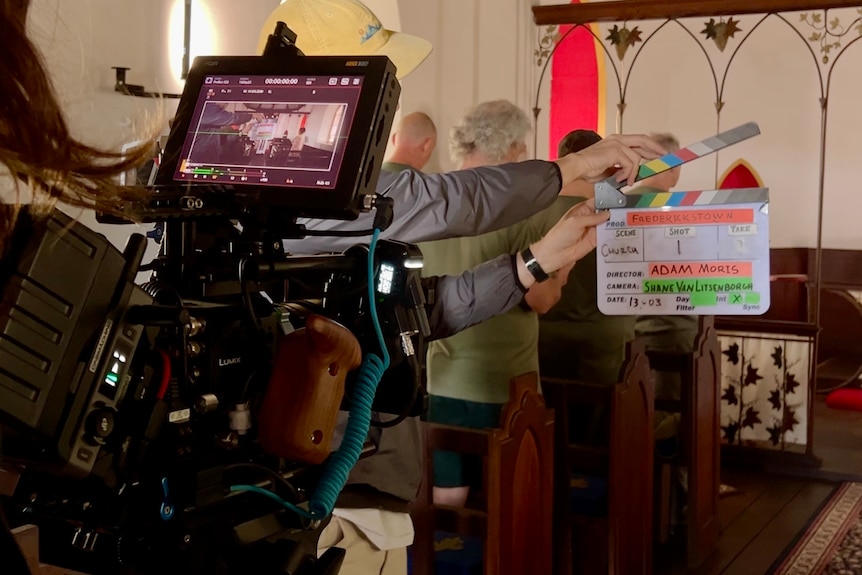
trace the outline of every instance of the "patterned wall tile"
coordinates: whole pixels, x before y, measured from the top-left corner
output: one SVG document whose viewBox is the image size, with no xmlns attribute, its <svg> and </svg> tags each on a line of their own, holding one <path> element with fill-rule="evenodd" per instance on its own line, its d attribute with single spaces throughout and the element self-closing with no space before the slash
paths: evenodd
<svg viewBox="0 0 862 575">
<path fill-rule="evenodd" d="M 737 332 L 723 332 L 719 336 L 722 351 L 721 432 L 723 442 L 733 444 L 777 450 L 805 448 L 807 440 L 808 384 L 811 364 L 812 342 L 809 338 L 789 335 Z"/>
</svg>

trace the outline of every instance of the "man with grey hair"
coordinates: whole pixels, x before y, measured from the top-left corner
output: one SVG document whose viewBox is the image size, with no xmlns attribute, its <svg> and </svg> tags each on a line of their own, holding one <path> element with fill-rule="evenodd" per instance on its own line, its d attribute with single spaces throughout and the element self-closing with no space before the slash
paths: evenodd
<svg viewBox="0 0 862 575">
<path fill-rule="evenodd" d="M 523 298 L 526 304 L 447 338 L 430 342 L 427 356 L 427 374 L 430 399 L 428 419 L 435 422 L 474 428 L 497 427 L 502 406 L 508 399 L 510 378 L 529 371 L 538 371 L 538 320 L 535 311 L 545 313 L 559 298 L 561 285 L 565 283 L 571 266 L 566 266 L 548 281 L 533 285 Z M 508 100 L 481 102 L 450 130 L 449 145 L 451 157 L 460 169 L 499 165 L 520 160 L 526 155 L 525 138 L 531 126 L 527 115 Z M 455 238 L 420 244 L 425 259 L 424 272 L 428 275 L 457 275 L 483 262 L 503 254 L 520 252 L 546 233 L 545 220 L 529 219 L 500 230 L 473 237 Z M 434 498 L 436 503 L 461 506 L 465 504 L 470 486 L 480 484 L 481 461 L 447 452 L 436 452 L 434 456 L 435 483 Z"/>
<path fill-rule="evenodd" d="M 645 193 L 668 192 L 677 185 L 681 172 L 681 165 L 642 180 L 641 184 L 630 192 L 640 194 Z M 669 152 L 673 152 L 680 149 L 680 144 L 677 138 L 673 135 L 669 133 L 653 133 L 649 136 Z"/>
</svg>

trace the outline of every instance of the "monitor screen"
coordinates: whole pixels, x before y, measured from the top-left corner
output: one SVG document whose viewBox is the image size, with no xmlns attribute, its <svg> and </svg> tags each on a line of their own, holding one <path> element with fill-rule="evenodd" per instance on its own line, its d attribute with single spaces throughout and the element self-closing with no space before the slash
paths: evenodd
<svg viewBox="0 0 862 575">
<path fill-rule="evenodd" d="M 175 182 L 188 183 L 219 183 L 285 187 L 335 189 L 362 88 L 363 75 L 204 75 L 173 178 Z"/>
<path fill-rule="evenodd" d="M 132 220 L 157 221 L 159 217 L 233 216 L 246 210 L 262 213 L 273 208 L 282 218 L 305 217 L 355 219 L 374 194 L 400 92 L 393 65 L 385 56 L 347 57 L 312 57 L 277 54 L 271 57 L 253 56 L 198 56 L 191 67 L 154 182 L 153 191 L 143 202 L 131 202 L 123 208 Z"/>
</svg>

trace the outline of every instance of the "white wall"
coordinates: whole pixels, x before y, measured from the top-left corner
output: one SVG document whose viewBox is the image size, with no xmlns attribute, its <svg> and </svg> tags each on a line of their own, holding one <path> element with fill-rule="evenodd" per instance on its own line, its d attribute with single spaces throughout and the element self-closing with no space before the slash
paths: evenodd
<svg viewBox="0 0 862 575">
<path fill-rule="evenodd" d="M 631 76 L 623 125 L 625 131 L 672 131 L 686 144 L 750 119 L 759 122 L 763 135 L 685 168 L 680 186 L 691 189 L 711 187 L 724 168 L 740 156 L 749 159 L 772 190 L 772 238 L 774 246 L 813 246 L 816 239 L 817 181 L 817 144 L 819 136 L 819 93 L 810 52 L 783 24 L 767 21 L 741 50 L 728 78 L 720 126 L 716 125 L 712 79 L 702 54 L 681 31 L 670 26 L 650 41 Z M 63 93 L 73 126 L 87 141 L 107 145 L 120 144 L 158 115 L 156 102 L 113 94 L 113 65 L 130 66 L 129 81 L 157 90 L 179 91 L 181 86 L 172 67 L 179 66 L 172 39 L 171 14 L 181 14 L 181 0 L 91 0 L 85 1 L 35 0 L 30 23 Z M 487 99 L 508 98 L 529 112 L 533 108 L 539 71 L 533 57 L 539 31 L 532 23 L 531 0 L 366 0 L 386 27 L 422 36 L 434 43 L 432 55 L 403 82 L 401 112 L 424 111 L 435 120 L 441 137 L 430 169 L 451 169 L 447 148 L 447 131 L 470 106 Z M 862 234 L 854 220 L 862 205 L 857 175 L 862 146 L 855 134 L 862 132 L 862 74 L 862 40 L 849 48 L 833 74 L 829 107 L 824 241 L 828 248 L 861 248 Z M 193 53 L 254 53 L 261 25 L 278 0 L 194 0 Z M 537 157 L 547 156 L 548 76 L 541 89 Z M 607 120 L 613 132 L 618 92 L 608 81 Z M 723 55 L 708 47 L 713 55 L 726 60 L 735 44 L 732 39 Z M 753 17 L 744 17 L 741 24 L 743 32 L 751 28 Z M 691 24 L 696 34 L 704 26 L 699 20 Z M 642 30 L 654 28 L 657 23 L 639 23 Z M 859 35 L 855 30 L 844 39 L 845 44 Z M 856 11 L 830 11 L 833 16 Z"/>
<path fill-rule="evenodd" d="M 671 131 L 685 145 L 751 120 L 758 122 L 762 133 L 757 137 L 684 167 L 678 189 L 709 189 L 728 166 L 741 157 L 750 162 L 770 189 L 771 242 L 773 247 L 816 246 L 817 234 L 819 148 L 821 124 L 820 79 L 816 71 L 820 60 L 825 86 L 829 65 L 823 64 L 819 44 L 804 40 L 784 22 L 773 16 L 758 24 L 761 16 L 739 17 L 741 30 L 721 53 L 710 40 L 703 44 L 714 65 L 719 87 L 730 59 L 744 34 L 758 26 L 738 51 L 726 77 L 722 98 L 724 106 L 717 124 L 715 85 L 706 57 L 688 34 L 675 24 L 668 24 L 644 45 L 629 78 L 622 124 L 624 132 Z M 836 66 L 829 89 L 823 244 L 827 248 L 862 249 L 862 233 L 855 221 L 862 202 L 853 168 L 862 158 L 862 142 L 857 138 L 862 125 L 862 74 L 862 40 L 849 47 Z M 616 112 L 619 93 L 611 79 L 611 61 L 607 59 L 608 81 L 607 107 L 609 132 L 621 120 Z M 789 13 L 786 20 L 807 39 L 813 30 L 800 21 L 799 14 Z M 858 15 L 855 9 L 830 11 L 829 16 L 849 25 Z M 680 21 L 698 37 L 706 19 L 685 19 Z M 645 41 L 661 22 L 638 22 L 642 37 Z M 631 50 L 624 63 L 612 56 L 624 77 L 636 48 Z M 862 30 L 854 29 L 841 41 L 844 46 L 861 34 Z M 602 25 L 602 37 L 607 36 L 608 26 Z"/>
<path fill-rule="evenodd" d="M 307 144 L 313 147 L 329 151 L 333 150 L 334 146 L 326 143 L 329 136 L 330 129 L 336 112 L 340 106 L 334 105 L 325 106 L 315 105 L 308 117 L 306 128 L 308 137 Z"/>
<path fill-rule="evenodd" d="M 435 121 L 439 134 L 437 150 L 429 169 L 453 169 L 453 164 L 449 158 L 447 141 L 449 128 L 472 106 L 481 101 L 504 98 L 511 100 L 528 111 L 532 107 L 528 96 L 532 91 L 532 36 L 534 29 L 528 0 L 441 0 L 434 2 L 422 2 L 415 0 L 403 0 L 399 3 L 402 30 L 428 39 L 434 46 L 433 52 L 425 62 L 405 79 L 402 85 L 402 108 L 403 112 L 424 111 Z"/>
<path fill-rule="evenodd" d="M 127 83 L 144 85 L 147 90 L 178 93 L 183 88 L 179 76 L 182 52 L 183 0 L 32 0 L 28 23 L 30 34 L 42 52 L 61 98 L 73 133 L 87 143 L 114 149 L 144 134 L 167 131 L 167 121 L 175 112 L 177 100 L 124 97 L 114 91 L 115 74 L 112 66 L 128 66 Z M 193 0 L 192 56 L 200 54 L 255 54 L 261 24 L 277 4 L 278 0 L 255 0 L 251 2 L 237 2 L 230 0 Z M 122 248 L 131 229 L 143 231 L 151 226 L 106 226 L 96 224 L 91 215 L 83 213 L 81 220 L 96 228 Z"/>
</svg>

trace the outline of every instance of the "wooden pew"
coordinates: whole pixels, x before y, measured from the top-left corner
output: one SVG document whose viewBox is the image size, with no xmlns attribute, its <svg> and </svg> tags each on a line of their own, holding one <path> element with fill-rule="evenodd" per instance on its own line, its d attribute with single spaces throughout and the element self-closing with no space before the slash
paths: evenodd
<svg viewBox="0 0 862 575">
<path fill-rule="evenodd" d="M 413 573 L 417 575 L 434 575 L 434 531 L 439 530 L 471 536 L 483 540 L 483 572 L 488 575 L 521 575 L 525 573 L 551 573 L 553 458 L 553 411 L 546 408 L 538 389 L 538 377 L 534 372 L 515 377 L 510 384 L 510 400 L 503 408 L 499 429 L 479 430 L 425 423 L 425 473 L 419 496 L 411 511 L 415 527 Z M 433 475 L 433 452 L 437 449 L 484 457 L 484 509 L 458 508 L 434 505 L 432 497 Z"/>
<path fill-rule="evenodd" d="M 556 416 L 555 448 L 556 452 L 555 471 L 554 574 L 569 575 L 573 572 L 620 575 L 648 574 L 652 572 L 652 546 L 654 389 L 648 362 L 643 349 L 630 344 L 620 384 L 602 385 L 562 379 L 543 378 L 542 385 L 549 406 L 554 408 Z M 571 500 L 573 472 L 606 477 L 608 498 L 606 516 L 599 518 L 580 516 L 573 513 Z M 607 440 L 598 445 L 572 443 L 570 409 L 573 405 L 590 405 L 606 412 L 601 435 Z"/>
<path fill-rule="evenodd" d="M 681 464 L 687 466 L 688 474 L 686 509 L 687 565 L 697 568 L 716 548 L 719 530 L 718 506 L 720 478 L 720 349 L 712 316 L 700 316 L 699 329 L 693 353 L 647 350 L 651 370 L 679 373 L 681 377 L 681 400 L 657 399 L 656 409 L 682 413 L 678 432 L 681 446 Z M 669 503 L 663 500 L 659 505 L 666 507 Z"/>
</svg>

